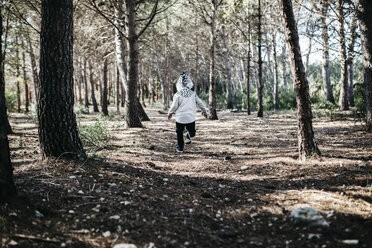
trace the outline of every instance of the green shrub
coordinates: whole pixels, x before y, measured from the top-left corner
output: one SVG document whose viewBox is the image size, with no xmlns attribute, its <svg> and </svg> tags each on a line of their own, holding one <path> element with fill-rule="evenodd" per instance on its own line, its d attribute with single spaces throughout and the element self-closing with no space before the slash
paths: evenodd
<svg viewBox="0 0 372 248">
<path fill-rule="evenodd" d="M 89 108 L 85 108 L 84 105 L 83 105 L 79 103 L 77 104 L 75 104 L 75 113 L 78 114 L 89 114 Z"/>
<path fill-rule="evenodd" d="M 106 117 L 101 117 L 96 119 L 94 123 L 94 124 L 83 125 L 79 125 L 79 131 L 81 139 L 85 148 L 96 150 L 101 149 L 107 147 L 108 143 L 112 136 L 111 132 L 109 129 L 107 119 Z"/>
<path fill-rule="evenodd" d="M 279 109 L 288 110 L 292 110 L 297 108 L 296 97 L 295 91 L 291 89 L 287 89 L 283 87 L 281 87 L 279 91 Z"/>
<path fill-rule="evenodd" d="M 15 91 L 7 91 L 9 92 L 5 92 L 5 96 L 7 109 L 9 112 L 14 112 L 16 110 L 17 102 L 17 95 Z"/>
<path fill-rule="evenodd" d="M 356 118 L 360 118 L 364 120 L 366 123 L 366 108 L 365 93 L 365 89 L 363 84 L 355 84 L 354 87 L 354 94 L 355 110 L 353 110 L 353 113 Z"/>
<path fill-rule="evenodd" d="M 311 96 L 311 100 L 312 108 L 315 109 L 321 109 L 334 110 L 338 108 L 338 106 L 337 105 L 330 102 L 326 100 L 324 96 L 320 96 L 317 94 Z"/>
</svg>

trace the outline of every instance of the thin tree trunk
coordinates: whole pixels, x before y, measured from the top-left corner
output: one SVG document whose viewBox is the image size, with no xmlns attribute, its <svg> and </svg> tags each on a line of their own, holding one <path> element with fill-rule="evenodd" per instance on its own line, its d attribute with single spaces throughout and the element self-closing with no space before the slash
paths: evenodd
<svg viewBox="0 0 372 248">
<path fill-rule="evenodd" d="M 89 79 L 91 88 L 91 98 L 93 106 L 94 112 L 99 112 L 97 101 L 95 95 L 95 87 L 93 71 L 92 65 L 90 60 L 88 60 L 89 75 Z"/>
<path fill-rule="evenodd" d="M 26 32 L 26 39 L 28 50 L 30 62 L 30 67 L 32 76 L 34 93 L 35 105 L 35 112 L 37 112 L 37 108 L 38 104 L 37 100 L 38 98 L 39 77 L 38 76 L 36 61 L 34 51 L 33 53 L 33 49 L 30 37 L 28 32 Z"/>
<path fill-rule="evenodd" d="M 372 132 L 372 18 L 371 20 L 372 12 L 372 6 L 369 0 L 357 0 L 356 3 L 359 22 L 360 24 L 361 34 L 363 53 L 364 79 L 365 92 L 366 106 L 366 128 L 368 132 Z"/>
<path fill-rule="evenodd" d="M 323 44 L 322 49 L 323 54 L 322 61 L 322 75 L 323 87 L 324 93 L 326 100 L 332 103 L 335 103 L 330 78 L 330 73 L 329 52 L 329 40 L 328 31 L 327 20 L 326 22 L 328 12 L 329 4 L 328 0 L 322 0 L 322 13 L 321 20 L 322 36 L 322 40 Z"/>
<path fill-rule="evenodd" d="M 195 93 L 198 94 L 199 74 L 199 38 L 198 29 L 195 33 L 195 48 L 196 46 L 195 55 L 195 72 L 194 89 Z M 196 27 L 198 27 L 198 18 L 194 19 L 196 20 L 195 23 Z"/>
<path fill-rule="evenodd" d="M 247 56 L 247 64 L 245 80 L 246 78 L 247 99 L 247 115 L 250 115 L 251 113 L 250 100 L 250 71 L 251 53 L 251 23 L 252 22 L 248 21 L 248 26 L 247 35 L 248 39 L 247 44 L 248 49 Z"/>
<path fill-rule="evenodd" d="M 81 57 L 79 57 L 77 61 L 77 65 L 78 75 L 77 81 L 78 85 L 77 84 L 78 90 L 78 98 L 79 104 L 82 104 L 82 91 L 83 77 L 81 61 Z"/>
<path fill-rule="evenodd" d="M 89 105 L 90 105 L 88 93 L 88 87 L 87 70 L 87 61 L 85 57 L 81 59 L 83 59 L 83 65 L 82 63 L 83 69 L 83 73 L 84 89 L 84 105 L 85 107 L 88 111 L 89 113 Z"/>
<path fill-rule="evenodd" d="M 102 105 L 101 103 L 102 108 L 102 112 L 104 116 L 108 116 L 108 80 L 107 75 L 108 71 L 107 67 L 108 67 L 106 58 L 103 63 L 102 78 L 103 89 L 102 90 Z"/>
<path fill-rule="evenodd" d="M 232 75 L 230 62 L 230 58 L 228 40 L 229 38 L 227 33 L 226 32 L 225 24 L 223 22 L 222 31 L 222 37 L 223 35 L 222 41 L 224 49 L 223 54 L 224 61 L 225 65 L 225 69 L 227 82 L 227 109 L 233 109 L 233 94 Z"/>
<path fill-rule="evenodd" d="M 290 58 L 292 62 L 291 64 L 292 74 L 294 81 L 294 85 L 298 110 L 298 142 L 299 158 L 303 160 L 315 154 L 315 153 L 320 154 L 315 142 L 312 121 L 312 115 L 309 91 L 309 86 L 305 74 L 305 69 L 302 60 L 297 29 L 292 6 L 292 0 L 279 0 L 280 7 L 283 17 L 283 22 L 289 50 Z"/>
<path fill-rule="evenodd" d="M 115 101 L 116 111 L 118 115 L 120 112 L 120 78 L 118 66 L 116 64 L 115 69 L 115 73 L 116 71 L 115 77 L 116 75 L 115 86 Z"/>
<path fill-rule="evenodd" d="M 355 42 L 358 35 L 356 31 L 357 25 L 357 20 L 356 15 L 354 15 L 352 20 L 352 24 L 350 32 L 351 36 L 351 38 L 348 49 L 347 64 L 347 69 L 348 91 L 349 89 L 348 96 L 348 101 L 350 106 L 355 106 L 354 99 L 353 80 L 354 73 L 353 72 L 353 68 L 354 50 Z"/>
<path fill-rule="evenodd" d="M 344 24 L 344 13 L 343 8 L 344 4 L 344 0 L 339 0 L 336 5 L 339 25 L 338 29 L 340 41 L 340 52 L 341 76 L 340 83 L 341 87 L 339 100 L 340 110 L 347 110 L 349 109 L 348 98 L 348 90 L 347 69 L 346 47 L 345 35 Z"/>
<path fill-rule="evenodd" d="M 20 70 L 20 63 L 17 63 L 16 66 L 16 88 L 17 106 L 17 112 L 20 113 L 21 111 L 21 98 L 20 83 L 20 79 L 21 75 Z M 18 37 L 17 35 L 15 40 L 16 46 L 16 59 L 19 59 L 20 61 L 19 50 Z"/>
<path fill-rule="evenodd" d="M 25 112 L 28 113 L 29 111 L 29 103 L 30 105 L 29 98 L 29 92 L 27 80 L 26 63 L 26 59 L 25 52 L 22 52 L 22 59 L 23 65 L 22 63 L 23 69 L 23 78 L 25 90 Z"/>
<path fill-rule="evenodd" d="M 86 156 L 78 132 L 75 114 L 73 109 L 74 105 L 73 82 L 73 0 L 42 0 L 42 12 L 40 39 L 40 77 L 38 114 L 39 126 L 38 131 L 42 158 L 53 157 L 85 158 Z"/>
<path fill-rule="evenodd" d="M 217 10 L 217 0 L 212 0 L 212 8 L 213 12 L 212 14 L 211 33 L 210 38 L 211 42 L 210 55 L 210 75 L 209 82 L 210 80 L 209 93 L 209 119 L 212 120 L 217 120 L 218 118 L 216 108 L 216 54 L 216 45 L 217 41 L 216 26 L 217 18 L 216 14 Z"/>
<path fill-rule="evenodd" d="M 257 116 L 259 117 L 263 117 L 263 86 L 264 88 L 262 75 L 263 74 L 263 70 L 262 66 L 263 64 L 261 51 L 262 41 L 261 21 L 262 17 L 261 12 L 261 0 L 258 0 L 258 38 L 258 80 L 257 99 L 257 109 L 258 107 Z"/>
<path fill-rule="evenodd" d="M 287 71 L 287 64 L 286 57 L 287 59 L 286 50 L 286 44 L 283 40 L 282 53 L 281 57 L 282 61 L 282 80 L 284 88 L 286 89 L 288 88 Z"/>
<path fill-rule="evenodd" d="M 274 72 L 274 110 L 279 110 L 279 85 L 278 66 L 277 58 L 276 41 L 276 35 L 274 32 L 273 37 L 273 46 Z"/>
<path fill-rule="evenodd" d="M 157 77 L 160 83 L 162 95 L 163 108 L 164 110 L 167 109 L 167 91 L 163 77 L 161 71 L 159 58 L 158 56 L 157 49 L 154 32 L 153 33 L 153 46 L 154 54 L 156 65 Z"/>
</svg>

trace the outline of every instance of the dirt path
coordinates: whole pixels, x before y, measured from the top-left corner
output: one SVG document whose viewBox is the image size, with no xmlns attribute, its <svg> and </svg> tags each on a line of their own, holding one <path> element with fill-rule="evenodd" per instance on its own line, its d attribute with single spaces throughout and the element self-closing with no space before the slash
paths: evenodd
<svg viewBox="0 0 372 248">
<path fill-rule="evenodd" d="M 97 158 L 75 163 L 61 160 L 39 161 L 36 127 L 31 117 L 13 114 L 11 120 L 16 135 L 10 136 L 13 163 L 15 168 L 15 178 L 19 194 L 13 201 L 0 207 L 1 246 L 8 246 L 12 243 L 22 247 L 110 247 L 119 243 L 131 243 L 141 247 L 348 247 L 347 242 L 358 242 L 357 247 L 372 247 L 372 185 L 372 135 L 366 133 L 351 119 L 333 121 L 322 119 L 314 119 L 314 127 L 319 148 L 323 154 L 322 158 L 301 162 L 297 161 L 296 119 L 294 113 L 272 114 L 261 119 L 241 113 L 219 112 L 219 121 L 204 120 L 198 115 L 197 124 L 197 134 L 191 145 L 186 146 L 183 154 L 176 154 L 176 137 L 174 121 L 167 121 L 166 116 L 153 109 L 146 109 L 152 122 L 144 122 L 145 129 L 124 129 L 122 120 L 117 116 L 108 122 L 113 135 L 108 147 L 93 154 Z M 331 225 L 327 230 L 293 225 L 289 219 L 290 210 L 309 205 L 320 212 Z M 94 115 L 84 115 L 79 119 L 82 124 L 93 123 Z"/>
</svg>

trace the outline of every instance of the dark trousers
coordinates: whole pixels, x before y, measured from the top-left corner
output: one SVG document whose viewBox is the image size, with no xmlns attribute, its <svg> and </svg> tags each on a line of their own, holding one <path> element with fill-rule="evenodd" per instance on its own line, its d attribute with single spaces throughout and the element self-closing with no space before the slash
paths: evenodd
<svg viewBox="0 0 372 248">
<path fill-rule="evenodd" d="M 195 136 L 196 129 L 195 131 L 195 122 L 190 123 L 186 124 L 183 124 L 176 122 L 176 128 L 177 136 L 178 148 L 181 150 L 185 149 L 184 148 L 184 144 L 183 133 L 185 129 L 189 132 L 191 138 Z"/>
</svg>

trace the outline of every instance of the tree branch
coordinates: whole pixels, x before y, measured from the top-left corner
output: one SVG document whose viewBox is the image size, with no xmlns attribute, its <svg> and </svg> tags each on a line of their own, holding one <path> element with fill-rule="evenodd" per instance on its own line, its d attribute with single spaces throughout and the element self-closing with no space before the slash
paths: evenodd
<svg viewBox="0 0 372 248">
<path fill-rule="evenodd" d="M 157 9 L 159 0 L 156 0 L 155 4 L 149 17 L 149 21 L 146 24 L 142 29 L 136 36 L 137 39 L 142 35 L 149 26 L 157 13 Z"/>
</svg>

